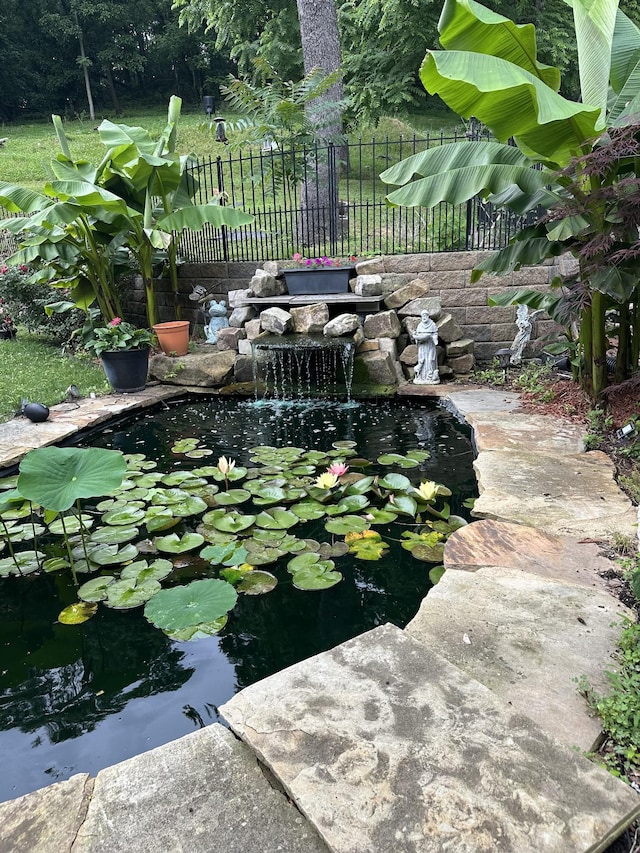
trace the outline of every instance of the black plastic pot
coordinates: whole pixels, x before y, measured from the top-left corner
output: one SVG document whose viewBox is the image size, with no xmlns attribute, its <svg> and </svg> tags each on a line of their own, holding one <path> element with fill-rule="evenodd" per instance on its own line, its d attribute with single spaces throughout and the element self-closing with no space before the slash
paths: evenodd
<svg viewBox="0 0 640 853">
<path fill-rule="evenodd" d="M 108 380 L 113 390 L 120 393 L 129 393 L 143 390 L 145 388 L 148 374 L 149 348 L 114 351 L 106 351 L 101 354 L 101 361 Z"/>
<path fill-rule="evenodd" d="M 349 281 L 353 273 L 353 267 L 328 267 L 326 268 L 313 268 L 285 269 L 284 274 L 289 295 L 347 293 L 349 290 Z"/>
</svg>

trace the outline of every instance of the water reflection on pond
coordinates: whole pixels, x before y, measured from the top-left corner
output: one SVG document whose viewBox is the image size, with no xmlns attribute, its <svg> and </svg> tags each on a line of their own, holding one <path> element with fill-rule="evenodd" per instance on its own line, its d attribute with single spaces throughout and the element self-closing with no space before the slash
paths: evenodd
<svg viewBox="0 0 640 853">
<path fill-rule="evenodd" d="M 57 623 L 59 610 L 76 599 L 70 578 L 62 574 L 0 580 L 0 752 L 8 769 L 0 780 L 0 801 L 81 772 L 97 773 L 99 769 L 218 720 L 217 707 L 241 688 L 388 620 L 402 627 L 412 618 L 429 586 L 428 565 L 412 558 L 394 542 L 388 556 L 378 563 L 343 557 L 336 562 L 345 579 L 336 586 L 321 592 L 300 591 L 283 578 L 274 592 L 264 596 L 242 596 L 221 635 L 190 643 L 172 641 L 143 618 L 141 610 L 120 612 L 101 607 L 94 619 L 76 627 Z M 92 444 L 156 458 L 162 471 L 199 466 L 203 461 L 178 458 L 169 450 L 176 438 L 198 437 L 214 452 L 213 461 L 223 454 L 247 465 L 247 448 L 257 445 L 290 445 L 328 451 L 335 440 L 356 440 L 359 454 L 374 461 L 382 452 L 424 449 L 432 457 L 406 474 L 413 480 L 435 479 L 453 489 L 452 513 L 465 514 L 461 501 L 476 494 L 469 429 L 431 402 L 414 404 L 330 404 L 325 401 L 279 406 L 222 400 L 204 400 L 182 404 L 117 426 L 91 439 Z M 317 535 L 323 521 L 308 523 L 304 536 Z"/>
</svg>

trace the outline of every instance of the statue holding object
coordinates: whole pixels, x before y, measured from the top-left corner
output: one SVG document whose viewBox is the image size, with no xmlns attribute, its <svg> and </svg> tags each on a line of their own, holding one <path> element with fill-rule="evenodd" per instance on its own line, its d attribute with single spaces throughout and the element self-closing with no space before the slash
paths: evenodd
<svg viewBox="0 0 640 853">
<path fill-rule="evenodd" d="M 415 369 L 414 384 L 424 384 L 435 385 L 440 383 L 437 359 L 438 330 L 436 325 L 426 310 L 421 313 L 421 320 L 413 334 L 418 350 L 418 360 Z"/>
</svg>

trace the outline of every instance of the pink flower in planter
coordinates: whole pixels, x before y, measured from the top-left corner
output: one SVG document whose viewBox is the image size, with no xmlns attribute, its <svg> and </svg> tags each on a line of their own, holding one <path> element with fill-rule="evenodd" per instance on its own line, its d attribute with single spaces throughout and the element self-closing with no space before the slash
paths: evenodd
<svg viewBox="0 0 640 853">
<path fill-rule="evenodd" d="M 115 327 L 121 324 L 122 321 L 120 317 L 115 317 L 110 321 L 108 325 L 112 327 Z"/>
</svg>

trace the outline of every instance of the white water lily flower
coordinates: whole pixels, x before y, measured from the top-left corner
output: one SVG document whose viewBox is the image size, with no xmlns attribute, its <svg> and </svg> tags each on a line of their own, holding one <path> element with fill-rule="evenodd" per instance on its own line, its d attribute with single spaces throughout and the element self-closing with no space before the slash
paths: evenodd
<svg viewBox="0 0 640 853">
<path fill-rule="evenodd" d="M 224 456 L 219 458 L 217 467 L 224 476 L 227 476 L 231 470 L 235 467 L 236 463 L 233 459 L 226 460 L 228 459 Z"/>
</svg>

